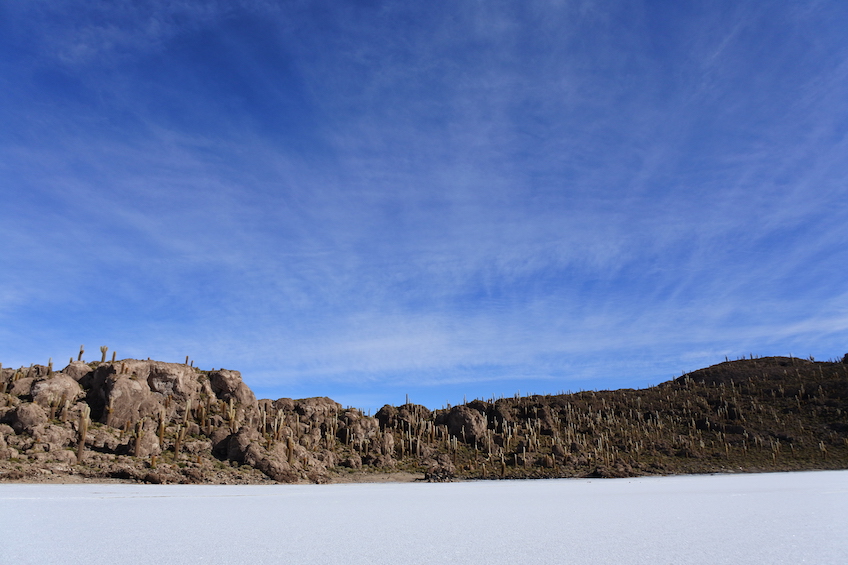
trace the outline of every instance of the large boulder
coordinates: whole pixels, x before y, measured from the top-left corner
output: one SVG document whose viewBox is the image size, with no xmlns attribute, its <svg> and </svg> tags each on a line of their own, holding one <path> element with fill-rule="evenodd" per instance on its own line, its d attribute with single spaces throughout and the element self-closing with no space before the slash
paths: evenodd
<svg viewBox="0 0 848 565">
<path fill-rule="evenodd" d="M 71 376 L 61 373 L 54 373 L 53 376 L 37 380 L 32 385 L 30 394 L 33 398 L 33 401 L 43 407 L 47 407 L 51 404 L 56 404 L 62 401 L 63 399 L 73 404 L 83 395 L 83 391 L 79 384 Z"/>
<path fill-rule="evenodd" d="M 89 430 L 86 441 L 86 445 L 90 446 L 99 451 L 108 452 L 113 452 L 117 451 L 124 441 L 116 435 L 117 431 L 106 427 L 100 427 L 93 430 Z"/>
<path fill-rule="evenodd" d="M 289 483 L 294 483 L 298 481 L 299 477 L 298 473 L 288 465 L 286 461 L 277 457 L 266 456 L 256 461 L 254 466 L 270 478 L 278 482 Z"/>
<path fill-rule="evenodd" d="M 310 398 L 300 399 L 294 401 L 294 411 L 302 416 L 302 419 L 307 419 L 316 422 L 320 422 L 329 417 L 335 418 L 336 414 L 341 410 L 342 406 L 338 403 L 327 397 L 314 397 Z"/>
<path fill-rule="evenodd" d="M 386 404 L 375 414 L 375 418 L 379 421 L 380 426 L 383 428 L 396 428 L 398 421 L 398 409 L 392 405 Z"/>
<path fill-rule="evenodd" d="M 33 438 L 38 442 L 48 445 L 50 451 L 54 452 L 61 450 L 75 442 L 78 436 L 77 432 L 69 426 L 64 426 L 46 424 L 37 426 L 32 430 Z"/>
<path fill-rule="evenodd" d="M 188 401 L 192 401 L 195 407 L 199 404 L 199 395 L 204 389 L 194 368 L 181 364 L 127 359 L 100 365 L 93 374 L 85 378 L 88 389 L 87 400 L 91 407 L 93 420 L 119 427 L 128 422 L 133 423 L 143 416 L 155 416 L 167 405 L 166 416 L 170 418 L 179 412 L 178 407 L 184 407 Z"/>
<path fill-rule="evenodd" d="M 23 432 L 31 433 L 37 426 L 41 426 L 48 423 L 48 417 L 46 412 L 39 405 L 32 403 L 23 403 L 17 407 L 12 424 L 13 429 L 19 434 Z"/>
<path fill-rule="evenodd" d="M 125 359 L 99 366 L 92 382 L 92 387 L 96 387 L 102 383 L 109 374 L 126 375 L 146 384 L 150 391 L 172 399 L 176 403 L 182 405 L 191 400 L 197 405 L 195 401 L 203 388 L 199 381 L 197 371 L 192 367 L 181 364 L 147 360 Z"/>
<path fill-rule="evenodd" d="M 137 441 L 133 439 L 133 454 L 138 457 L 148 457 L 152 455 L 158 455 L 162 452 L 158 437 L 156 433 L 148 430 L 143 430 L 141 435 Z"/>
<path fill-rule="evenodd" d="M 209 373 L 209 381 L 212 390 L 218 399 L 225 401 L 232 400 L 241 404 L 245 407 L 252 407 L 258 411 L 258 404 L 255 395 L 243 381 L 239 371 L 235 371 L 220 369 Z"/>
<path fill-rule="evenodd" d="M 249 465 L 259 470 L 275 481 L 292 483 L 298 480 L 298 473 L 287 463 L 285 452 L 280 448 L 270 453 L 258 444 L 259 434 L 254 430 L 243 427 L 237 433 L 230 436 L 228 441 L 227 458 L 232 461 Z"/>
<path fill-rule="evenodd" d="M 151 391 L 159 393 L 166 396 L 170 396 L 179 401 L 185 402 L 191 400 L 196 407 L 198 394 L 202 390 L 197 378 L 197 373 L 195 369 L 183 364 L 166 363 L 149 361 L 146 368 L 146 379 Z"/>
<path fill-rule="evenodd" d="M 7 390 L 9 394 L 19 397 L 24 396 L 30 396 L 32 385 L 36 379 L 33 377 L 23 377 L 25 378 L 20 378 L 9 385 Z"/>
<path fill-rule="evenodd" d="M 229 447 L 229 439 L 232 435 L 228 428 L 221 426 L 213 429 L 208 435 L 212 448 L 212 455 L 219 458 L 227 458 Z"/>
<path fill-rule="evenodd" d="M 487 421 L 485 416 L 478 411 L 471 409 L 466 406 L 455 406 L 446 413 L 441 413 L 437 418 L 436 425 L 447 425 L 450 434 L 470 444 L 475 442 L 482 442 L 486 436 L 487 426 Z"/>
<path fill-rule="evenodd" d="M 273 400 L 273 405 L 276 410 L 284 412 L 294 412 L 295 402 L 292 398 L 280 398 L 274 401 Z"/>
<path fill-rule="evenodd" d="M 102 388 L 105 403 L 105 407 L 98 421 L 113 427 L 121 427 L 127 424 L 133 424 L 143 417 L 153 417 L 159 414 L 163 407 L 160 401 L 162 397 L 151 392 L 146 382 L 124 375 L 111 375 L 105 381 Z"/>
<path fill-rule="evenodd" d="M 423 463 L 426 468 L 425 479 L 429 482 L 450 482 L 455 475 L 456 469 L 453 463 L 448 455 L 444 453 L 440 453 L 433 457 L 426 459 Z"/>
<path fill-rule="evenodd" d="M 60 372 L 72 378 L 77 382 L 79 382 L 89 375 L 93 373 L 94 371 L 88 364 L 81 361 L 73 361 Z"/>
<path fill-rule="evenodd" d="M 376 437 L 376 436 L 379 431 L 379 423 L 375 418 L 363 416 L 351 422 L 348 426 L 352 441 L 359 442 L 366 439 L 370 440 Z"/>
<path fill-rule="evenodd" d="M 256 459 L 248 456 L 251 452 L 251 446 L 256 443 L 259 438 L 258 432 L 252 429 L 243 426 L 238 432 L 230 436 L 227 451 L 227 459 L 241 463 L 253 464 L 249 459 Z"/>
</svg>

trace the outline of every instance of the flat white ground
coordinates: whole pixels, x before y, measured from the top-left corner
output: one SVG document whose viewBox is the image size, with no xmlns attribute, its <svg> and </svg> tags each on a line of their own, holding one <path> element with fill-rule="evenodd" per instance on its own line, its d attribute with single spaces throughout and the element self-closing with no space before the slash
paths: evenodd
<svg viewBox="0 0 848 565">
<path fill-rule="evenodd" d="M 604 480 L 577 479 L 436 484 L 368 484 L 257 486 L 37 485 L 0 485 L 0 564 L 184 564 L 188 563 L 339 564 L 559 564 L 570 563 L 651 564 L 848 564 L 848 471 L 671 477 Z"/>
</svg>

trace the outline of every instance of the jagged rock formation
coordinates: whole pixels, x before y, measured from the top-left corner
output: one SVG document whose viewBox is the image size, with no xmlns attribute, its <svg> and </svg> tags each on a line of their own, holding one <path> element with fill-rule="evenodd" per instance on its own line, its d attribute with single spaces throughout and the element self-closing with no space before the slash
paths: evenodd
<svg viewBox="0 0 848 565">
<path fill-rule="evenodd" d="M 372 418 L 326 398 L 257 400 L 236 370 L 201 371 L 189 365 L 130 359 L 89 363 L 75 361 L 56 373 L 50 365 L 0 370 L 0 480 L 21 480 L 44 475 L 126 479 L 150 482 L 204 482 L 208 483 L 332 481 L 353 473 L 405 471 L 419 473 L 428 480 L 586 476 L 608 477 L 660 473 L 780 470 L 848 467 L 848 361 L 823 363 L 793 358 L 774 357 L 726 362 L 647 389 L 585 392 L 564 395 L 478 400 L 434 412 L 421 405 L 385 406 Z"/>
</svg>

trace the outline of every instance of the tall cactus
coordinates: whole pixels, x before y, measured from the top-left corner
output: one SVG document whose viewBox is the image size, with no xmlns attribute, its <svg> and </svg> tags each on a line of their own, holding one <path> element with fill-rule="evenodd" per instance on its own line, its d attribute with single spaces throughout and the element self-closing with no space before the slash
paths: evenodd
<svg viewBox="0 0 848 565">
<path fill-rule="evenodd" d="M 77 464 L 81 464 L 83 457 L 85 443 L 90 422 L 90 407 L 86 404 L 80 413 L 79 428 L 79 436 L 77 456 Z"/>
<path fill-rule="evenodd" d="M 160 409 L 158 423 L 158 437 L 160 448 L 164 449 L 164 444 L 165 422 L 165 413 L 164 409 Z"/>
<path fill-rule="evenodd" d="M 141 445 L 141 441 L 144 434 L 143 423 L 144 421 L 140 420 L 136 422 L 135 429 L 135 434 L 133 454 L 136 458 L 139 456 Z"/>
<path fill-rule="evenodd" d="M 105 346 L 100 346 L 100 350 L 102 354 L 101 361 L 101 363 L 105 363 L 106 359 L 106 355 L 108 350 L 108 347 L 104 345 Z"/>
</svg>

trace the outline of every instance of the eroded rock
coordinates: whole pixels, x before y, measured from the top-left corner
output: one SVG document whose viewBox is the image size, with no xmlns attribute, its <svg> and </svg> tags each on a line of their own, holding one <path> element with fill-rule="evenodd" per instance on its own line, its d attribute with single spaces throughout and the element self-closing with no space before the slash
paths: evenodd
<svg viewBox="0 0 848 565">
<path fill-rule="evenodd" d="M 16 433 L 20 433 L 25 432 L 29 433 L 38 426 L 46 424 L 48 421 L 47 413 L 38 405 L 33 403 L 26 403 L 19 405 L 16 409 L 12 426 Z"/>
<path fill-rule="evenodd" d="M 52 376 L 35 381 L 32 385 L 30 393 L 34 402 L 45 408 L 52 404 L 55 405 L 66 401 L 72 404 L 82 397 L 83 391 L 79 384 L 71 376 L 61 373 L 54 373 Z"/>
</svg>

